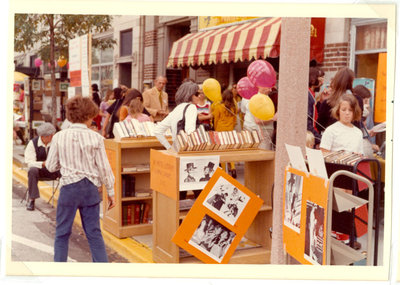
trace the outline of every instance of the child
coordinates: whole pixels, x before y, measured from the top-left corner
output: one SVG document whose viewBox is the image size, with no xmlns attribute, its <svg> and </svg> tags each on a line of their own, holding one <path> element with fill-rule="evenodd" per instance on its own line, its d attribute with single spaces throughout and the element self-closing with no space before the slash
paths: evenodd
<svg viewBox="0 0 400 285">
<path fill-rule="evenodd" d="M 204 125 L 205 130 L 208 131 L 212 130 L 211 122 L 212 118 L 211 107 L 211 103 L 207 100 L 203 91 L 202 90 L 200 85 L 199 88 L 198 103 L 196 103 L 196 106 L 198 114 L 198 119 L 202 125 Z"/>
<path fill-rule="evenodd" d="M 128 113 L 129 115 L 124 119 L 126 120 L 130 120 L 133 118 L 137 119 L 139 122 L 152 121 L 153 121 L 153 118 L 143 113 L 144 109 L 141 96 L 136 98 L 132 99 L 129 105 L 128 109 Z"/>
<path fill-rule="evenodd" d="M 307 131 L 306 136 L 306 147 L 313 149 L 315 145 L 315 138 L 314 134 L 310 131 Z"/>
<path fill-rule="evenodd" d="M 221 132 L 222 131 L 230 131 L 234 130 L 236 124 L 237 116 L 238 109 L 236 103 L 233 98 L 233 93 L 227 88 L 222 94 L 222 102 L 216 103 L 213 109 L 214 127 L 215 131 Z M 235 166 L 236 165 L 231 161 L 229 171 L 234 179 L 237 177 Z M 224 170 L 225 168 L 225 163 L 220 164 Z"/>
<path fill-rule="evenodd" d="M 59 181 L 61 186 L 57 209 L 54 251 L 54 262 L 66 262 L 68 255 L 68 243 L 77 209 L 79 209 L 84 230 L 90 246 L 93 262 L 107 262 L 108 260 L 103 238 L 101 234 L 99 215 L 99 205 L 100 201 L 99 188 L 103 184 L 107 190 L 110 210 L 115 206 L 114 193 L 114 183 L 115 179 L 106 155 L 103 138 L 100 134 L 93 131 L 89 128 L 93 119 L 98 113 L 98 108 L 89 97 L 75 96 L 68 100 L 66 107 L 68 121 L 72 122 L 68 128 L 55 134 L 52 140 L 52 144 L 45 164 L 48 170 L 52 172 L 60 170 L 62 176 Z"/>
<path fill-rule="evenodd" d="M 338 100 L 332 111 L 332 117 L 338 120 L 338 121 L 328 127 L 323 134 L 321 140 L 320 149 L 323 151 L 334 151 L 343 150 L 356 153 L 363 154 L 363 136 L 361 130 L 353 125 L 352 122 L 361 120 L 361 110 L 355 96 L 351 94 L 343 94 Z"/>
</svg>

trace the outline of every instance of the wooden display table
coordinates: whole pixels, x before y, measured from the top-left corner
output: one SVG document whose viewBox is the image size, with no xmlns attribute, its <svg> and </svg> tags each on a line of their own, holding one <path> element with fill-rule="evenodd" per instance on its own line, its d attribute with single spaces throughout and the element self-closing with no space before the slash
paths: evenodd
<svg viewBox="0 0 400 285">
<path fill-rule="evenodd" d="M 272 199 L 271 194 L 274 182 L 274 162 L 275 152 L 258 149 L 253 150 L 243 150 L 199 152 L 177 153 L 166 151 L 151 150 L 151 188 L 154 190 L 153 195 L 153 215 L 154 219 L 153 228 L 153 261 L 163 263 L 199 263 L 200 261 L 194 257 L 180 257 L 179 252 L 179 247 L 174 244 L 171 240 L 178 228 L 181 220 L 183 220 L 188 211 L 180 211 L 179 206 L 179 162 L 180 157 L 191 156 L 209 156 L 216 155 L 220 156 L 220 162 L 244 162 L 244 185 L 261 198 L 265 202 L 245 235 L 246 238 L 261 246 L 251 249 L 237 250 L 228 263 L 253 264 L 265 264 L 270 263 L 271 239 L 269 230 L 272 226 Z"/>
<path fill-rule="evenodd" d="M 115 179 L 115 186 L 114 184 L 116 206 L 107 212 L 107 192 L 103 189 L 103 228 L 119 238 L 123 238 L 136 235 L 152 234 L 152 194 L 146 197 L 138 197 L 131 193 L 131 195 L 123 195 L 123 183 L 126 178 L 134 179 L 135 191 L 144 193 L 146 191 L 152 193 L 150 186 L 150 149 L 165 149 L 155 137 L 139 139 L 128 139 L 120 141 L 116 141 L 113 139 L 106 139 L 104 142 L 106 151 Z M 134 217 L 133 208 L 135 204 L 143 205 L 141 210 L 143 215 L 145 206 L 149 207 L 148 212 L 148 219 L 138 223 L 134 223 Z M 131 220 L 127 221 L 127 212 L 129 207 Z"/>
</svg>

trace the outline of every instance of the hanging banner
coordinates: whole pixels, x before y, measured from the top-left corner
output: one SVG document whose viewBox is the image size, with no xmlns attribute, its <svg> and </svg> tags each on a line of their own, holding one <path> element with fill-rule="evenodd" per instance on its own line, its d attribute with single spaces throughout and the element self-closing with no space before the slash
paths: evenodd
<svg viewBox="0 0 400 285">
<path fill-rule="evenodd" d="M 378 68 L 377 73 L 376 92 L 375 105 L 374 114 L 374 121 L 377 123 L 381 123 L 386 121 L 386 97 L 387 65 L 387 53 L 380 53 L 378 59 Z"/>
<path fill-rule="evenodd" d="M 84 35 L 80 37 L 75 38 L 69 41 L 69 65 L 70 87 L 82 87 L 82 96 L 90 96 L 91 92 L 90 85 L 91 84 L 90 73 L 91 66 L 90 53 L 91 47 L 90 34 L 88 35 Z"/>
<path fill-rule="evenodd" d="M 309 264 L 322 265 L 326 264 L 326 247 L 327 233 L 326 231 L 327 225 L 328 189 L 329 185 L 328 180 L 315 176 L 309 174 L 293 168 L 287 168 L 285 172 L 284 202 L 283 213 L 283 241 L 286 252 L 302 264 Z"/>
</svg>

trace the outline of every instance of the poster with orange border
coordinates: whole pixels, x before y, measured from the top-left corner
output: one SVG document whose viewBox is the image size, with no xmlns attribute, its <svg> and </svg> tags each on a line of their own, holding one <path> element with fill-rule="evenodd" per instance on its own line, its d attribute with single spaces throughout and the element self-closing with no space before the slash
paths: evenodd
<svg viewBox="0 0 400 285">
<path fill-rule="evenodd" d="M 284 247 L 287 253 L 301 263 L 305 264 L 326 265 L 327 216 L 329 184 L 328 180 L 315 176 L 293 168 L 288 167 L 285 171 L 283 209 L 283 239 Z"/>
<path fill-rule="evenodd" d="M 172 239 L 174 243 L 205 263 L 212 264 L 224 264 L 228 263 L 235 250 L 263 204 L 263 200 L 225 172 L 221 168 L 217 168 L 217 170 L 206 185 Z"/>
</svg>

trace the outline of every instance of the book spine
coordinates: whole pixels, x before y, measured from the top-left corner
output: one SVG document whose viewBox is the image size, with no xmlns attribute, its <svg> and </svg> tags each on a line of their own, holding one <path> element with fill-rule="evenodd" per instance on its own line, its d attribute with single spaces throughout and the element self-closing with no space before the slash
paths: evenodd
<svg viewBox="0 0 400 285">
<path fill-rule="evenodd" d="M 132 205 L 134 205 L 134 224 L 139 224 L 140 222 L 140 204 L 137 203 Z"/>
<path fill-rule="evenodd" d="M 132 208 L 129 204 L 129 206 L 126 206 L 127 210 L 127 225 L 133 224 L 132 223 Z"/>
<path fill-rule="evenodd" d="M 127 213 L 128 209 L 127 206 L 122 206 L 122 224 L 123 226 L 127 225 Z"/>
<path fill-rule="evenodd" d="M 144 211 L 144 205 L 146 204 L 142 203 L 140 205 L 140 218 L 139 223 L 141 224 L 143 223 Z"/>
<path fill-rule="evenodd" d="M 149 222 L 148 217 L 149 219 L 150 204 L 146 203 L 145 204 L 143 218 L 143 223 L 146 224 Z"/>
</svg>

